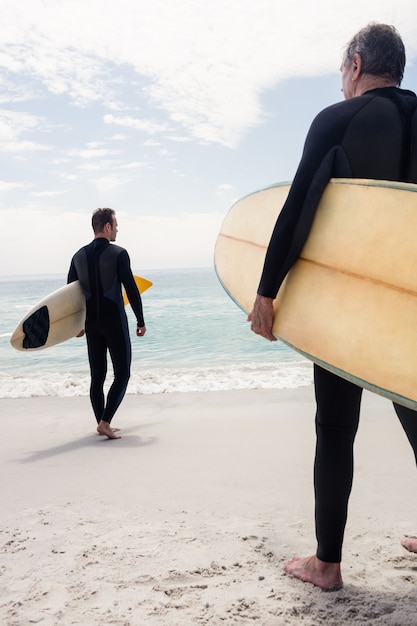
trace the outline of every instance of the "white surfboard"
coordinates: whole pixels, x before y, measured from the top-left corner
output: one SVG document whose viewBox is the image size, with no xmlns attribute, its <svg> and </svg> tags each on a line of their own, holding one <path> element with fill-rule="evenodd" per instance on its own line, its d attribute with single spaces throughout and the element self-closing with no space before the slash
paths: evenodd
<svg viewBox="0 0 417 626">
<path fill-rule="evenodd" d="M 11 344 L 16 350 L 29 351 L 44 349 L 58 344 L 76 336 L 84 329 L 86 311 L 85 298 L 79 282 L 75 281 L 51 293 L 34 305 L 18 324 L 10 339 Z M 138 276 L 134 276 L 138 288 L 141 293 L 152 286 L 152 282 Z M 129 303 L 126 295 L 124 293 L 124 304 Z"/>
</svg>

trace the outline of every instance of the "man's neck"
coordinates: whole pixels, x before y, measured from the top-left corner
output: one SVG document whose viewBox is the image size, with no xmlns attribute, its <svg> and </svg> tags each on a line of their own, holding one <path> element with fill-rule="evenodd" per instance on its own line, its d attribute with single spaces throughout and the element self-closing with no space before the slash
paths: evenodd
<svg viewBox="0 0 417 626">
<path fill-rule="evenodd" d="M 357 88 L 355 92 L 355 96 L 359 96 L 363 94 L 368 91 L 381 88 L 393 87 L 397 87 L 394 81 L 390 78 L 386 78 L 378 76 L 374 76 L 369 74 L 363 74 L 360 80 L 357 85 Z"/>
</svg>

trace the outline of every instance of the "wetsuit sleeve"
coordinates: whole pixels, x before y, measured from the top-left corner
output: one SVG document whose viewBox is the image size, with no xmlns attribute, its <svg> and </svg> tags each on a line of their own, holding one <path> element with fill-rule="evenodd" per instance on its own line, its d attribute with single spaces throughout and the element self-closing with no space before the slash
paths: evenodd
<svg viewBox="0 0 417 626">
<path fill-rule="evenodd" d="M 145 326 L 141 296 L 135 282 L 131 268 L 129 255 L 125 249 L 118 257 L 118 272 L 120 280 L 124 287 L 130 303 L 136 317 L 138 326 L 141 327 Z"/>
<path fill-rule="evenodd" d="M 77 280 L 78 280 L 78 276 L 76 268 L 75 269 L 74 259 L 72 259 L 69 270 L 67 278 L 67 284 L 74 282 Z"/>
<path fill-rule="evenodd" d="M 338 105 L 333 105 L 320 113 L 313 122 L 306 139 L 302 157 L 288 196 L 275 225 L 267 251 L 263 270 L 257 293 L 266 297 L 275 298 L 284 279 L 289 270 L 298 257 L 307 238 L 321 194 L 332 175 L 332 169 L 335 158 L 342 158 L 340 145 L 348 120 L 351 116 L 346 107 L 342 108 Z"/>
</svg>

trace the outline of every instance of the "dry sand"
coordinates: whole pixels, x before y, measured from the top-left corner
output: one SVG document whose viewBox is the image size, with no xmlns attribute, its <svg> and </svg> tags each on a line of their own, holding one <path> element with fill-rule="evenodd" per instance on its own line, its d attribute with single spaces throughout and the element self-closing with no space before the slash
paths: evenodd
<svg viewBox="0 0 417 626">
<path fill-rule="evenodd" d="M 314 552 L 312 469 L 314 449 L 314 401 L 312 387 L 294 390 L 194 393 L 126 397 L 113 424 L 122 427 L 123 439 L 112 442 L 94 433 L 94 422 L 88 398 L 44 398 L 0 400 L 1 429 L 0 622 L 3 626 L 52 625 L 180 626 L 233 624 L 341 626 L 366 624 L 398 626 L 417 625 L 417 557 L 400 547 L 401 535 L 417 533 L 417 474 L 413 456 L 389 401 L 365 392 L 362 416 L 356 447 L 356 469 L 343 560 L 344 589 L 330 594 L 283 574 L 282 564 L 296 554 L 304 556 Z"/>
</svg>

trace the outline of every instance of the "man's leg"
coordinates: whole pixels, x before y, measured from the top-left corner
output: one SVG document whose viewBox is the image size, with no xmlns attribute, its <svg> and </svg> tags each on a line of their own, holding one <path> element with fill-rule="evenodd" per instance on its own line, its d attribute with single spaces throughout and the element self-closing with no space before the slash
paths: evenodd
<svg viewBox="0 0 417 626">
<path fill-rule="evenodd" d="M 91 378 L 90 387 L 90 398 L 92 407 L 98 424 L 102 418 L 105 402 L 103 389 L 107 371 L 107 346 L 104 337 L 98 333 L 88 332 L 86 335 Z"/>
<path fill-rule="evenodd" d="M 359 422 L 362 388 L 331 373 L 316 366 L 315 371 L 316 396 L 317 402 L 316 425 L 317 440 L 314 473 L 316 508 L 316 531 L 318 543 L 317 556 L 320 560 L 327 562 L 341 562 L 342 545 L 347 517 L 348 501 L 352 487 L 354 463 L 353 456 L 353 446 Z"/>
<path fill-rule="evenodd" d="M 412 448 L 416 462 L 417 464 L 417 412 L 409 408 L 393 403 L 396 413 L 404 430 Z"/>
<path fill-rule="evenodd" d="M 115 434 L 118 429 L 114 429 L 110 427 L 112 419 L 124 397 L 130 376 L 131 356 L 131 345 L 129 335 L 125 328 L 119 328 L 118 332 L 113 326 L 110 333 L 107 333 L 107 345 L 113 364 L 114 379 L 108 393 L 106 402 L 97 431 L 114 440 L 121 437 Z"/>
<path fill-rule="evenodd" d="M 362 389 L 355 385 L 315 365 L 314 370 L 317 407 L 316 418 L 316 434 L 317 438 L 314 470 L 316 535 L 318 544 L 316 555 L 311 557 L 294 559 L 288 562 L 283 569 L 288 573 L 327 590 L 338 589 L 343 585 L 340 567 L 342 546 L 347 516 L 347 507 L 353 479 L 353 446 L 358 426 Z"/>
<path fill-rule="evenodd" d="M 105 404 L 104 391 L 104 384 L 107 372 L 107 345 L 103 336 L 97 333 L 88 333 L 87 338 L 88 354 L 89 358 L 91 379 L 90 390 L 90 398 L 97 423 L 97 431 L 100 435 L 104 435 L 112 439 L 121 438 L 114 434 L 119 429 L 112 429 L 109 424 L 103 422 L 102 418 L 104 411 Z"/>
<path fill-rule="evenodd" d="M 406 407 L 394 403 L 394 408 L 405 432 L 412 448 L 416 462 L 417 464 L 417 412 Z M 417 553 L 417 537 L 404 537 L 401 541 L 401 545 L 406 549 L 411 552 Z"/>
</svg>

